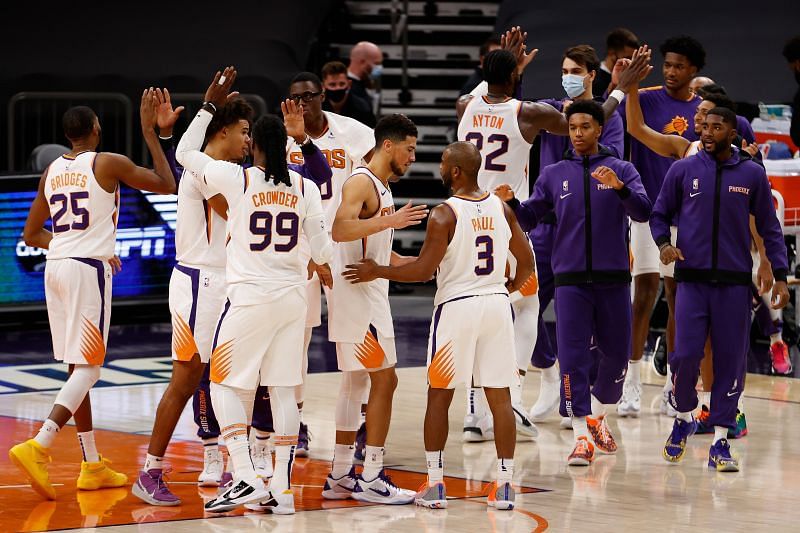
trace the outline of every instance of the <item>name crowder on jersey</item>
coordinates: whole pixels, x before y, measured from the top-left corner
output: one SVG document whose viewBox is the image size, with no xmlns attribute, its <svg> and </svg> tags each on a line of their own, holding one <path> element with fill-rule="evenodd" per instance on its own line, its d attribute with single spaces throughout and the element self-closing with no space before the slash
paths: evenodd
<svg viewBox="0 0 800 533">
<path fill-rule="evenodd" d="M 504 119 L 505 118 L 493 115 L 477 114 L 473 116 L 473 127 L 486 127 L 498 129 L 502 129 Z"/>
<path fill-rule="evenodd" d="M 471 221 L 474 231 L 494 231 L 494 219 L 495 218 L 491 217 L 484 216 L 471 219 Z"/>
<path fill-rule="evenodd" d="M 285 206 L 291 209 L 295 209 L 298 199 L 297 195 L 283 191 L 271 191 L 267 192 L 260 192 L 252 194 L 251 198 L 255 207 L 259 207 L 267 205 L 280 205 Z"/>
<path fill-rule="evenodd" d="M 86 188 L 88 176 L 79 172 L 65 172 L 65 173 L 57 175 L 50 179 L 51 183 L 51 189 L 55 190 L 61 187 L 74 186 L 78 186 L 82 188 Z"/>
</svg>

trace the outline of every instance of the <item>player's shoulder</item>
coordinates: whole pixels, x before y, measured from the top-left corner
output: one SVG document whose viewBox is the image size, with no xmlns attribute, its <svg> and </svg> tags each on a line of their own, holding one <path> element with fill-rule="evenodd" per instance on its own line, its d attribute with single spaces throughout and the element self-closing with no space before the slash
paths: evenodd
<svg viewBox="0 0 800 533">
<path fill-rule="evenodd" d="M 373 135 L 373 129 L 356 119 L 342 115 L 329 111 L 324 111 L 325 115 L 329 122 L 329 127 L 332 122 L 335 128 L 347 128 L 355 133 L 369 134 Z"/>
<path fill-rule="evenodd" d="M 664 89 L 663 85 L 659 85 L 655 86 L 652 86 L 639 88 L 638 92 L 639 92 L 640 97 L 644 96 L 651 97 L 656 96 L 662 94 Z"/>
</svg>

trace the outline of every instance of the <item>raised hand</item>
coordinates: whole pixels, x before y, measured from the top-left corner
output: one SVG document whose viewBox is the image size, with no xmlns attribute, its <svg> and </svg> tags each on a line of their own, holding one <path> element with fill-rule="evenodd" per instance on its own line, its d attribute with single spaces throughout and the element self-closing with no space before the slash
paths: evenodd
<svg viewBox="0 0 800 533">
<path fill-rule="evenodd" d="M 634 51 L 632 58 L 629 65 L 623 69 L 619 75 L 619 81 L 618 88 L 624 92 L 628 93 L 632 86 L 637 84 L 649 75 L 653 68 L 650 64 L 651 55 L 651 51 L 647 45 L 643 45 L 638 49 Z"/>
<path fill-rule="evenodd" d="M 374 260 L 367 258 L 363 258 L 359 263 L 346 265 L 346 269 L 343 273 L 343 277 L 352 283 L 359 283 L 372 281 L 377 278 L 377 265 Z"/>
<path fill-rule="evenodd" d="M 289 98 L 279 104 L 284 118 L 284 123 L 288 136 L 294 139 L 298 144 L 303 142 L 306 137 L 302 107 Z"/>
<path fill-rule="evenodd" d="M 169 92 L 167 88 L 162 89 L 156 87 L 155 91 L 158 104 L 157 111 L 157 125 L 159 130 L 159 134 L 163 137 L 167 137 L 171 136 L 175 124 L 184 108 L 183 106 L 173 109 Z"/>
<path fill-rule="evenodd" d="M 601 183 L 616 190 L 621 189 L 625 184 L 620 180 L 616 174 L 611 168 L 604 166 L 598 166 L 591 174 L 592 177 Z"/>
<path fill-rule="evenodd" d="M 501 49 L 511 51 L 517 59 L 517 72 L 521 75 L 527 66 L 533 61 L 539 50 L 535 49 L 526 53 L 527 49 L 525 42 L 527 38 L 527 32 L 523 32 L 519 26 L 515 26 L 501 35 Z"/>
<path fill-rule="evenodd" d="M 759 147 L 757 143 L 748 144 L 744 138 L 742 141 L 742 150 L 748 153 L 752 157 L 756 157 L 759 151 Z"/>
<path fill-rule="evenodd" d="M 154 88 L 151 87 L 143 91 L 140 107 L 140 116 L 141 126 L 143 131 L 154 131 L 157 124 L 157 113 L 158 101 L 156 92 Z"/>
<path fill-rule="evenodd" d="M 228 66 L 221 72 L 217 71 L 210 85 L 206 91 L 204 97 L 204 101 L 212 103 L 218 109 L 224 106 L 229 99 L 238 95 L 238 92 L 230 92 L 237 75 L 237 72 L 233 66 Z"/>
<path fill-rule="evenodd" d="M 426 218 L 429 211 L 426 205 L 420 205 L 412 206 L 411 200 L 408 203 L 393 214 L 388 216 L 387 218 L 390 225 L 393 229 L 402 229 L 411 226 L 420 224 L 422 220 Z"/>
<path fill-rule="evenodd" d="M 501 184 L 496 187 L 493 192 L 497 196 L 503 201 L 506 202 L 511 200 L 515 197 L 514 192 L 510 185 L 506 184 Z"/>
</svg>

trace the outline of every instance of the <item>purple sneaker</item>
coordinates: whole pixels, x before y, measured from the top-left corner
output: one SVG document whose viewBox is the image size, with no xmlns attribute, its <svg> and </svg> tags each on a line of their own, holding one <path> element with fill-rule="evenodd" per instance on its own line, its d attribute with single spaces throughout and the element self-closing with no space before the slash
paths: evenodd
<svg viewBox="0 0 800 533">
<path fill-rule="evenodd" d="M 148 504 L 158 506 L 176 506 L 181 504 L 181 500 L 170 491 L 164 479 L 164 471 L 160 469 L 152 469 L 148 471 L 140 471 L 137 481 L 132 487 L 132 494 Z"/>
<path fill-rule="evenodd" d="M 295 450 L 295 457 L 308 457 L 309 453 L 309 449 L 310 435 L 306 424 L 301 422 L 298 435 L 298 443 Z"/>
<path fill-rule="evenodd" d="M 358 463 L 363 463 L 365 458 L 366 436 L 366 427 L 365 423 L 362 423 L 357 432 L 354 456 L 354 461 Z"/>
<path fill-rule="evenodd" d="M 233 482 L 233 477 L 231 472 L 225 471 L 222 474 L 222 475 L 218 490 L 218 494 L 221 494 L 227 491 L 232 486 Z"/>
</svg>

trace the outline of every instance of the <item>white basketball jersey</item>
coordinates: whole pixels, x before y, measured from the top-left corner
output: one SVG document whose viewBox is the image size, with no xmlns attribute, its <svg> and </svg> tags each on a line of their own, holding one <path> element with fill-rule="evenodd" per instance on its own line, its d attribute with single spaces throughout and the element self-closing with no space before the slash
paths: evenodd
<svg viewBox="0 0 800 533">
<path fill-rule="evenodd" d="M 73 158 L 66 155 L 60 157 L 51 163 L 46 172 L 44 188 L 45 198 L 50 207 L 53 238 L 49 246 L 48 259 L 60 259 L 72 257 L 89 258 L 107 260 L 113 257 L 115 252 L 117 213 L 119 202 L 119 187 L 113 192 L 108 192 L 101 187 L 94 175 L 94 163 L 97 153 L 93 152 L 81 152 Z"/>
<path fill-rule="evenodd" d="M 701 141 L 697 140 L 698 141 L 692 141 L 684 154 L 684 158 L 692 156 L 697 154 L 703 148 Z"/>
<path fill-rule="evenodd" d="M 511 238 L 511 229 L 505 217 L 502 201 L 494 194 L 486 193 L 482 198 L 476 199 L 454 196 L 444 202 L 456 215 L 456 225 L 454 233 L 439 267 L 437 277 L 437 290 L 434 301 L 435 306 L 459 297 L 501 293 L 507 295 L 505 272 L 506 263 L 509 256 L 509 242 Z"/>
<path fill-rule="evenodd" d="M 473 142 L 482 155 L 482 165 L 478 175 L 478 183 L 481 188 L 491 193 L 500 184 L 510 184 L 518 200 L 523 201 L 529 197 L 528 167 L 531 144 L 526 141 L 519 128 L 518 117 L 522 102 L 513 98 L 501 103 L 491 103 L 484 96 L 472 98 L 467 105 L 458 127 L 458 140 Z"/>
<path fill-rule="evenodd" d="M 335 280 L 331 296 L 333 303 L 329 309 L 329 329 L 331 341 L 348 342 L 362 342 L 371 324 L 385 337 L 394 337 L 394 332 L 388 296 L 389 281 L 384 279 L 377 279 L 366 283 L 352 284 L 341 276 L 347 265 L 357 263 L 364 258 L 370 258 L 380 265 L 390 264 L 394 229 L 387 229 L 359 240 L 338 243 L 336 247 Z M 352 175 L 366 174 L 372 181 L 380 206 L 372 218 L 393 214 L 395 209 L 391 191 L 367 167 L 358 167 Z"/>
<path fill-rule="evenodd" d="M 226 263 L 226 221 L 214 211 L 206 200 L 213 196 L 204 184 L 193 178 L 185 172 L 178 185 L 177 217 L 175 235 L 176 258 L 177 262 L 190 267 L 199 268 L 224 268 Z"/>
</svg>

